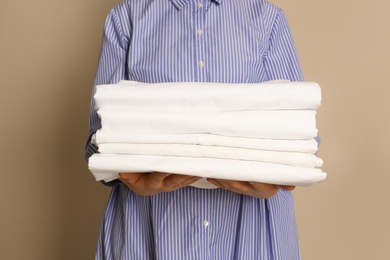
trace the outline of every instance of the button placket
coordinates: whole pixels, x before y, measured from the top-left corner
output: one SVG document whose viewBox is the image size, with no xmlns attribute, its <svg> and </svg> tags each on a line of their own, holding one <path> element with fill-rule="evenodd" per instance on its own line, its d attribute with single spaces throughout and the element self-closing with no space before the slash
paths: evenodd
<svg viewBox="0 0 390 260">
<path fill-rule="evenodd" d="M 196 51 L 197 63 L 198 70 L 197 73 L 197 80 L 200 81 L 205 81 L 206 78 L 205 73 L 205 66 L 207 66 L 206 62 L 205 61 L 205 53 L 204 24 L 205 14 L 206 10 L 204 2 L 201 0 L 197 2 L 196 3 L 196 9 L 197 7 L 196 15 L 197 19 L 196 20 L 195 29 L 196 31 L 194 32 L 196 37 L 197 53 Z"/>
</svg>

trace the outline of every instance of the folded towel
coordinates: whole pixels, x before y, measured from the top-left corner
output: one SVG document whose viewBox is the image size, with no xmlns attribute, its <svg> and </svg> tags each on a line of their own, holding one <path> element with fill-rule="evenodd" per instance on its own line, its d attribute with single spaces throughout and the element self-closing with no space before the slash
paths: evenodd
<svg viewBox="0 0 390 260">
<path fill-rule="evenodd" d="M 189 175 L 210 178 L 251 181 L 282 185 L 308 186 L 320 182 L 325 179 L 326 174 L 319 169 L 298 167 L 278 164 L 248 161 L 222 159 L 164 156 L 123 155 L 95 154 L 89 160 L 89 168 L 97 180 L 111 180 L 118 177 L 118 172 L 151 172 L 155 171 Z"/>
<path fill-rule="evenodd" d="M 119 109 L 113 110 L 105 109 L 101 109 L 96 113 L 100 116 L 103 130 L 114 131 L 124 131 L 136 133 L 179 134 L 212 134 L 229 136 L 259 138 L 278 139 L 304 139 L 313 138 L 317 135 L 317 131 L 315 117 L 316 111 L 252 111 L 230 112 L 183 112 L 171 111 L 167 112 L 151 111 L 139 111 Z"/>
<path fill-rule="evenodd" d="M 197 145 L 216 146 L 231 147 L 262 150 L 277 151 L 311 153 L 313 154 L 317 152 L 318 148 L 318 143 L 314 138 L 301 140 L 283 140 L 271 139 L 249 138 L 233 137 L 208 134 L 154 134 L 132 133 L 121 131 L 107 131 L 99 130 L 92 136 L 92 142 L 97 145 L 106 143 L 141 144 L 182 144 Z"/>
<path fill-rule="evenodd" d="M 195 111 L 230 111 L 253 110 L 283 110 L 288 109 L 299 110 L 303 109 L 314 110 L 320 106 L 321 100 L 321 90 L 318 84 L 313 82 L 275 82 L 235 84 L 221 83 L 188 82 L 162 83 L 144 83 L 128 81 L 123 81 L 119 84 L 105 85 L 98 85 L 94 96 L 96 110 L 103 108 L 122 108 L 140 110 L 150 110 Z"/>
<path fill-rule="evenodd" d="M 254 161 L 285 164 L 302 167 L 321 167 L 323 163 L 321 159 L 312 154 L 306 153 L 289 152 L 269 151 L 249 149 L 215 146 L 186 145 L 180 144 L 129 144 L 108 143 L 104 144 L 100 144 L 98 149 L 101 154 L 121 154 L 144 155 L 169 156 L 188 157 L 195 157 L 214 158 L 240 160 Z"/>
</svg>

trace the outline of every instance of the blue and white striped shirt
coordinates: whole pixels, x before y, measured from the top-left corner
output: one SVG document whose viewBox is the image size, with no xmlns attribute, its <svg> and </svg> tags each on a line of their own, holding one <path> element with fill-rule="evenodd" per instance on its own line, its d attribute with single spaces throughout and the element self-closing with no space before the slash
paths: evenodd
<svg viewBox="0 0 390 260">
<path fill-rule="evenodd" d="M 116 6 L 107 17 L 95 85 L 115 83 L 123 79 L 145 82 L 166 82 L 189 81 L 239 83 L 261 82 L 276 79 L 303 80 L 294 45 L 286 19 L 281 10 L 264 0 L 127 0 Z M 283 189 L 270 199 L 258 199 L 219 189 L 209 190 L 186 187 L 176 191 L 147 197 L 137 195 L 121 183 L 113 187 L 101 224 L 96 259 L 225 259 L 270 259 L 291 260 L 300 258 L 292 195 Z M 101 127 L 92 100 L 90 118 L 90 128 L 91 134 Z M 86 149 L 86 158 L 96 152 L 96 148 L 88 142 Z"/>
</svg>

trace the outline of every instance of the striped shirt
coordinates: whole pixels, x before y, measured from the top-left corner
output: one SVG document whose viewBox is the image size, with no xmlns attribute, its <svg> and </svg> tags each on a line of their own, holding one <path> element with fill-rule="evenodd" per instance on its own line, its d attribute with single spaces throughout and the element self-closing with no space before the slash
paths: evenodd
<svg viewBox="0 0 390 260">
<path fill-rule="evenodd" d="M 128 0 L 121 3 L 111 10 L 106 21 L 95 85 L 116 83 L 123 79 L 150 83 L 187 81 L 201 82 L 250 83 L 278 79 L 303 80 L 301 71 L 287 21 L 281 9 L 264 0 Z M 225 259 L 274 259 L 287 260 L 300 259 L 292 195 L 289 191 L 281 190 L 270 199 L 259 199 L 220 189 L 209 190 L 186 187 L 173 192 L 163 193 L 147 197 L 138 195 L 122 184 L 115 181 L 101 224 L 96 255 L 96 259 Z M 101 127 L 92 99 L 90 115 L 90 130 L 91 134 Z M 97 152 L 95 147 L 88 141 L 86 148 L 86 158 Z"/>
</svg>

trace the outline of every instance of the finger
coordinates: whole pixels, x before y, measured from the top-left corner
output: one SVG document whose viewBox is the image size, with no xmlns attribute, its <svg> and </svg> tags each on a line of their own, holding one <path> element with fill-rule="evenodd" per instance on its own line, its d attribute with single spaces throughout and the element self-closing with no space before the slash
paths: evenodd
<svg viewBox="0 0 390 260">
<path fill-rule="evenodd" d="M 210 183 L 218 187 L 219 188 L 231 191 L 238 193 L 241 193 L 239 192 L 238 192 L 232 188 L 229 184 L 230 183 L 223 182 L 222 180 L 216 179 L 207 179 Z"/>
<path fill-rule="evenodd" d="M 160 172 L 152 172 L 152 173 L 148 175 L 148 179 L 149 178 L 155 182 L 159 182 L 157 183 L 163 182 L 164 179 L 171 175 L 172 175 L 172 173 Z"/>
<path fill-rule="evenodd" d="M 123 182 L 127 182 L 134 183 L 138 181 L 142 175 L 144 173 L 134 172 L 128 172 L 126 173 L 119 173 L 119 180 L 121 180 Z"/>
<path fill-rule="evenodd" d="M 186 182 L 191 183 L 201 178 L 199 177 L 198 177 L 190 175 L 185 175 L 173 174 L 169 176 L 168 176 L 163 180 L 164 186 L 170 186 L 177 187 L 182 185 L 184 186 Z"/>
<path fill-rule="evenodd" d="M 220 188 L 226 189 L 227 187 L 224 186 L 219 180 L 210 178 L 207 178 L 207 181 L 216 186 Z"/>
<path fill-rule="evenodd" d="M 249 186 L 248 182 L 241 181 L 229 180 L 221 179 L 223 180 L 219 180 L 223 185 L 228 187 L 231 188 L 239 188 L 239 189 L 243 186 Z"/>
<path fill-rule="evenodd" d="M 215 181 L 219 183 L 219 185 L 223 187 L 223 188 L 230 189 L 230 187 L 229 182 L 227 182 L 221 179 L 215 179 Z"/>
<path fill-rule="evenodd" d="M 250 195 L 254 194 L 255 190 L 252 185 L 251 186 L 248 182 L 242 181 L 227 180 L 215 179 L 211 179 L 213 180 L 209 181 L 218 187 L 232 191 L 238 193 L 246 195 Z"/>
<path fill-rule="evenodd" d="M 183 187 L 188 186 L 188 185 L 193 183 L 199 180 L 200 179 L 202 178 L 200 177 L 193 176 L 193 177 L 185 179 L 185 180 L 180 183 L 180 186 Z"/>
<path fill-rule="evenodd" d="M 258 182 L 248 182 L 255 188 L 253 189 L 260 190 L 275 190 L 277 191 L 282 188 L 281 187 L 280 185 L 269 184 L 267 183 Z"/>
<path fill-rule="evenodd" d="M 280 185 L 276 185 L 264 183 L 256 182 L 250 182 L 250 183 L 253 187 L 255 191 L 254 193 L 257 194 L 254 196 L 261 198 L 269 198 L 275 195 L 281 188 L 281 186 Z"/>
<path fill-rule="evenodd" d="M 194 182 L 200 179 L 201 179 L 201 177 L 191 176 L 182 175 L 178 175 L 172 174 L 174 175 L 169 176 L 163 180 L 165 181 L 162 184 L 162 188 L 165 192 L 172 191 L 185 187 Z"/>
<path fill-rule="evenodd" d="M 247 195 L 253 196 L 256 192 L 256 190 L 253 185 L 246 181 L 239 181 L 227 180 L 223 180 L 221 181 L 225 184 L 224 185 L 229 187 L 229 190 L 242 194 Z"/>
<path fill-rule="evenodd" d="M 217 184 L 217 185 L 222 187 L 227 188 L 229 187 L 228 183 L 224 182 L 224 180 L 220 179 L 207 178 L 207 179 L 210 183 Z"/>
<path fill-rule="evenodd" d="M 118 177 L 122 178 L 126 179 L 126 178 L 130 177 L 135 174 L 141 174 L 137 172 L 122 172 L 117 174 L 120 176 Z"/>
<path fill-rule="evenodd" d="M 296 187 L 297 186 L 284 185 L 279 186 L 282 188 L 280 189 L 288 190 L 289 191 L 293 191 Z"/>
</svg>

